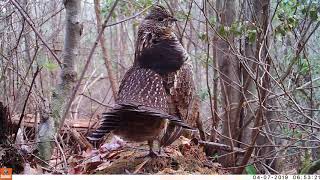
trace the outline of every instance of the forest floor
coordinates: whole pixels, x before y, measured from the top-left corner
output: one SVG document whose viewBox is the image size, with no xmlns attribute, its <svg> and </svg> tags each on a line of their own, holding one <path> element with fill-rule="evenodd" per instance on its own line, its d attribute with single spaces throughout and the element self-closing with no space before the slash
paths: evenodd
<svg viewBox="0 0 320 180">
<path fill-rule="evenodd" d="M 108 135 L 104 141 L 96 148 L 92 148 L 91 144 L 84 145 L 80 143 L 85 137 L 83 133 L 71 133 L 75 131 L 66 130 L 63 136 L 63 143 L 54 142 L 60 145 L 53 150 L 53 155 L 48 164 L 43 164 L 37 156 L 36 147 L 36 143 L 29 139 L 34 139 L 34 136 L 23 139 L 23 133 L 18 133 L 18 137 L 15 146 L 0 144 L 0 167 L 12 167 L 15 174 L 228 174 L 228 172 L 221 170 L 221 165 L 210 160 L 205 154 L 203 146 L 195 143 L 189 139 L 182 136 L 171 145 L 162 149 L 161 156 L 153 158 L 146 156 L 149 152 L 149 148 L 147 143 L 136 143 L 124 141 L 116 136 Z M 32 129 L 34 122 L 34 118 L 30 117 L 24 121 L 25 127 Z M 69 126 L 75 129 L 81 127 L 88 127 L 88 124 L 78 123 L 74 123 Z M 10 136 L 11 141 L 7 141 L 12 143 L 12 137 Z M 158 147 L 154 148 L 157 152 Z"/>
<path fill-rule="evenodd" d="M 11 145 L 14 139 L 14 135 L 7 136 L 7 143 L 3 144 L 0 143 L 0 167 L 12 167 L 15 174 L 184 174 L 228 174 L 232 173 L 225 170 L 204 152 L 204 146 L 195 138 L 191 140 L 182 136 L 171 145 L 162 149 L 162 156 L 153 158 L 146 156 L 149 152 L 149 148 L 146 142 L 140 143 L 126 142 L 116 136 L 110 134 L 106 136 L 104 140 L 96 144 L 92 144 L 85 138 L 88 131 L 89 121 L 66 121 L 70 128 L 63 128 L 61 135 L 62 142 L 57 139 L 54 143 L 60 146 L 55 146 L 52 157 L 48 164 L 43 164 L 38 157 L 37 146 L 33 129 L 35 118 L 27 115 L 23 122 L 26 134 L 18 131 L 15 145 Z M 281 172 L 287 174 L 297 174 L 298 172 L 294 166 L 285 165 Z M 281 163 L 290 164 L 289 161 L 294 161 L 287 158 L 283 158 Z M 93 120 L 91 128 L 94 128 L 94 124 L 99 121 Z M 17 122 L 19 118 L 13 118 L 13 122 Z M 155 152 L 160 148 L 155 147 Z M 224 150 L 222 145 L 220 150 Z M 243 151 L 239 148 L 238 152 Z M 13 126 L 18 123 L 12 123 Z"/>
<path fill-rule="evenodd" d="M 147 156 L 149 147 L 145 144 L 137 143 L 126 143 L 120 139 L 116 138 L 112 138 L 110 142 L 103 145 L 97 150 L 92 151 L 82 156 L 74 157 L 76 163 L 83 158 L 88 158 L 80 164 L 75 163 L 73 168 L 70 174 L 76 174 L 80 173 L 89 174 L 222 174 L 226 173 L 219 169 L 221 164 L 214 163 L 207 159 L 202 147 L 192 144 L 188 138 L 180 137 L 175 143 L 170 146 L 163 148 L 162 156 L 152 158 Z"/>
<path fill-rule="evenodd" d="M 40 162 L 36 160 L 35 156 L 27 153 L 22 148 L 9 146 L 5 147 L 0 147 L 0 163 L 6 167 L 13 167 L 15 174 L 228 174 L 228 172 L 221 170 L 221 165 L 213 162 L 208 159 L 203 150 L 202 146 L 193 144 L 188 138 L 181 137 L 171 145 L 162 149 L 162 153 L 161 156 L 153 158 L 146 156 L 150 150 L 146 143 L 136 143 L 126 142 L 117 137 L 113 136 L 108 139 L 97 149 L 89 149 L 85 151 L 69 151 L 71 147 L 61 153 L 61 149 L 56 147 L 54 150 L 54 154 L 48 166 L 44 168 L 45 167 L 40 166 Z"/>
</svg>

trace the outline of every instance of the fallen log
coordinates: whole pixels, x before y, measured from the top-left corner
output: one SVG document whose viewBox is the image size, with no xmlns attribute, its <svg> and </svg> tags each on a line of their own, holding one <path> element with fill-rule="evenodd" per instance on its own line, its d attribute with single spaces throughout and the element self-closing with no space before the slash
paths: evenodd
<svg viewBox="0 0 320 180">
<path fill-rule="evenodd" d="M 245 150 L 237 147 L 234 147 L 232 150 L 231 146 L 229 146 L 224 144 L 212 142 L 197 140 L 199 139 L 192 139 L 191 141 L 195 143 L 196 144 L 200 144 L 204 146 L 212 148 L 217 150 L 230 152 L 234 152 L 238 153 L 243 154 L 246 152 Z"/>
<path fill-rule="evenodd" d="M 85 130 L 89 128 L 93 128 L 98 125 L 99 120 L 97 119 L 92 119 L 90 123 L 89 120 L 85 119 L 79 119 L 75 120 L 71 119 L 66 119 L 65 124 L 71 128 L 75 128 L 77 130 Z M 39 118 L 36 119 L 34 115 L 30 114 L 26 114 L 24 118 L 22 124 L 23 122 L 24 127 L 28 127 L 30 128 L 34 127 L 35 121 L 39 124 L 40 120 Z M 17 115 L 13 116 L 12 117 L 12 122 L 10 122 L 14 125 L 18 125 L 19 121 L 19 116 Z"/>
</svg>

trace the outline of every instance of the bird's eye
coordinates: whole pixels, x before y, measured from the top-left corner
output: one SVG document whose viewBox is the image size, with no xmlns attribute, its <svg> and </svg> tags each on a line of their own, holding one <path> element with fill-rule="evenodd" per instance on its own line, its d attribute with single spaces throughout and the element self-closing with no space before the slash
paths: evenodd
<svg viewBox="0 0 320 180">
<path fill-rule="evenodd" d="M 165 19 L 161 17 L 160 18 L 159 16 L 158 21 L 163 21 Z"/>
</svg>

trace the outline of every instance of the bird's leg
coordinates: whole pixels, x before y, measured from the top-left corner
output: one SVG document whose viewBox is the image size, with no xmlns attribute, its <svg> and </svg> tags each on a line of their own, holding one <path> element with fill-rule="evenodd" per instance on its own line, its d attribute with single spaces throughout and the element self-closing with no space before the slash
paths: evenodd
<svg viewBox="0 0 320 180">
<path fill-rule="evenodd" d="M 137 157 L 138 158 L 144 158 L 149 157 L 154 158 L 158 157 L 157 153 L 156 152 L 155 153 L 153 149 L 154 145 L 154 141 L 152 140 L 148 140 L 149 152 L 148 154 Z"/>
<path fill-rule="evenodd" d="M 159 147 L 158 153 L 158 157 L 170 157 L 163 151 L 162 151 L 164 147 L 160 145 L 162 144 L 160 143 L 162 142 L 158 141 L 158 149 Z"/>
<path fill-rule="evenodd" d="M 153 158 L 160 157 L 168 157 L 165 153 L 161 154 L 162 153 L 160 143 L 159 146 L 159 154 L 157 154 L 154 150 L 154 140 L 148 140 L 149 152 L 149 154 L 138 157 L 136 158 L 142 158 L 149 157 Z"/>
<path fill-rule="evenodd" d="M 149 156 L 153 158 L 159 156 L 154 152 L 153 147 L 154 149 L 154 141 L 152 140 L 148 140 L 148 144 L 150 149 L 149 150 Z"/>
<path fill-rule="evenodd" d="M 158 154 L 160 155 L 162 152 L 162 147 L 160 145 L 159 148 Z"/>
</svg>

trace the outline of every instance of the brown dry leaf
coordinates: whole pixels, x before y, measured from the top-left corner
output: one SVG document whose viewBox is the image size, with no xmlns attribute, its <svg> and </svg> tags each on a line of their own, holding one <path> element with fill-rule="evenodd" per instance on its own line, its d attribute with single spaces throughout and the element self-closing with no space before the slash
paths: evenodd
<svg viewBox="0 0 320 180">
<path fill-rule="evenodd" d="M 150 160 L 152 159 L 148 157 L 149 158 L 147 158 L 141 163 L 136 167 L 133 173 L 134 174 L 138 173 L 146 163 Z"/>
<path fill-rule="evenodd" d="M 176 172 L 176 171 L 170 168 L 166 168 L 161 171 L 160 170 L 158 174 L 172 174 Z"/>
<path fill-rule="evenodd" d="M 85 168 L 83 169 L 86 170 L 82 173 L 92 173 L 92 171 L 96 170 L 98 166 L 102 164 L 104 162 L 102 161 L 97 161 L 93 162 L 90 162 L 85 164 Z"/>
<path fill-rule="evenodd" d="M 183 156 L 180 151 L 177 150 L 173 148 L 168 148 L 168 147 L 164 149 L 165 153 L 169 155 L 171 157 Z"/>
<path fill-rule="evenodd" d="M 125 151 L 121 154 L 123 154 L 122 157 L 122 159 L 127 159 L 131 157 L 136 153 L 132 151 Z"/>
<path fill-rule="evenodd" d="M 111 166 L 112 163 L 109 161 L 107 161 L 99 165 L 98 166 L 96 170 L 99 171 L 101 171 Z"/>
<path fill-rule="evenodd" d="M 103 159 L 109 155 L 111 153 L 109 152 L 103 152 L 105 153 L 101 153 L 100 155 L 102 159 Z"/>
<path fill-rule="evenodd" d="M 215 162 L 211 164 L 213 165 L 213 166 L 217 168 L 218 168 L 223 166 L 219 163 Z"/>
<path fill-rule="evenodd" d="M 34 168 L 33 169 L 29 163 L 25 163 L 24 166 L 24 170 L 23 174 L 28 175 L 32 175 L 39 174 L 38 170 Z"/>
<path fill-rule="evenodd" d="M 158 172 L 157 174 L 163 174 L 161 175 L 166 174 L 182 174 L 180 170 L 177 171 L 170 168 L 164 168 L 163 170 Z"/>
<path fill-rule="evenodd" d="M 69 168 L 68 170 L 68 174 L 83 174 L 84 170 L 84 167 L 81 165 L 77 165 L 79 166 Z"/>
<path fill-rule="evenodd" d="M 80 156 L 85 157 L 93 157 L 99 155 L 100 153 L 98 150 L 94 149 L 90 150 L 92 149 L 87 150 L 89 149 L 85 150 L 87 151 L 82 151 L 82 155 Z"/>
<path fill-rule="evenodd" d="M 107 159 L 111 159 L 115 157 L 120 154 L 120 153 L 124 151 L 125 150 L 120 150 L 118 151 L 114 151 L 109 153 L 107 157 Z"/>
<path fill-rule="evenodd" d="M 182 145 L 183 144 L 189 144 L 190 145 L 191 140 L 182 136 L 179 138 L 179 139 Z"/>
</svg>

